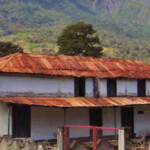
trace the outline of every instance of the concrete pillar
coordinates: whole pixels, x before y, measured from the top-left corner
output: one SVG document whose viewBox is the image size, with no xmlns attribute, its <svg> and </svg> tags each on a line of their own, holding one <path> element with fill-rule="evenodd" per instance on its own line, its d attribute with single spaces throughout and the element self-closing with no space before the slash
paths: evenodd
<svg viewBox="0 0 150 150">
<path fill-rule="evenodd" d="M 123 129 L 119 129 L 118 136 L 118 150 L 125 150 L 125 130 Z"/>
<path fill-rule="evenodd" d="M 148 150 L 150 150 L 150 140 L 148 143 Z"/>
<path fill-rule="evenodd" d="M 57 142 L 58 150 L 63 150 L 63 142 L 64 144 L 63 138 L 64 140 L 63 135 L 63 128 L 58 128 L 57 131 Z"/>
</svg>

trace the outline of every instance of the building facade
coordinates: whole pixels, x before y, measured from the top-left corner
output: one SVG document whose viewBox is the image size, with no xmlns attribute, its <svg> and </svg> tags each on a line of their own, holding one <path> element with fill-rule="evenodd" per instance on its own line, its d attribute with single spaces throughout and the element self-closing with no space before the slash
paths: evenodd
<svg viewBox="0 0 150 150">
<path fill-rule="evenodd" d="M 11 135 L 14 137 L 26 137 L 35 140 L 45 140 L 56 139 L 55 135 L 57 128 L 66 125 L 86 125 L 110 127 L 114 127 L 118 128 L 123 127 L 132 127 L 133 135 L 138 136 L 142 135 L 143 133 L 150 134 L 149 128 L 150 124 L 149 116 L 150 112 L 150 65 L 140 61 L 122 60 L 115 60 L 98 58 L 84 57 L 56 56 L 29 54 L 23 54 L 17 53 L 1 58 L 0 63 L 0 86 L 1 84 L 0 93 L 0 135 Z M 85 129 L 80 130 L 70 129 L 70 137 L 73 138 L 90 137 L 90 132 Z M 115 131 L 102 131 L 104 136 L 114 135 Z"/>
</svg>

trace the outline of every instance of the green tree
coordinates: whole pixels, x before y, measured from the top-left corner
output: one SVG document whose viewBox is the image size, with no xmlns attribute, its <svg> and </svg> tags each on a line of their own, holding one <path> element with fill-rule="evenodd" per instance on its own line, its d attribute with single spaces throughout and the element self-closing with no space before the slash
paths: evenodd
<svg viewBox="0 0 150 150">
<path fill-rule="evenodd" d="M 65 28 L 64 29 L 60 35 L 59 35 L 57 43 L 58 43 L 59 47 L 59 53 L 61 53 L 66 55 L 77 56 L 75 55 L 89 56 L 98 57 L 102 56 L 102 48 L 101 43 L 99 39 L 97 33 L 96 35 L 96 30 L 94 29 L 92 24 L 87 24 L 83 22 L 78 22 L 78 23 L 70 25 L 69 25 Z"/>
<path fill-rule="evenodd" d="M 0 57 L 1 57 L 14 53 L 18 52 L 23 53 L 23 49 L 17 45 L 14 45 L 10 42 L 0 42 Z"/>
</svg>

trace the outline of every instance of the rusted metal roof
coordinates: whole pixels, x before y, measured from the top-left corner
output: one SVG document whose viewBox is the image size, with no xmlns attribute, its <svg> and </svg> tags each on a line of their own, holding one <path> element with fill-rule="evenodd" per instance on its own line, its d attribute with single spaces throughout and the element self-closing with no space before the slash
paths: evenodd
<svg viewBox="0 0 150 150">
<path fill-rule="evenodd" d="M 73 98 L 63 98 L 57 97 L 51 98 L 47 97 L 0 97 L 0 101 L 2 101 L 6 103 L 15 104 L 25 105 L 38 106 L 55 107 L 105 107 L 122 106 L 139 105 L 143 105 L 150 104 L 150 97 L 140 98 L 142 97 L 123 97 L 105 98 L 81 98 L 77 97 Z"/>
<path fill-rule="evenodd" d="M 66 56 L 58 55 L 60 56 L 52 55 L 51 55 L 29 54 L 26 54 L 16 53 L 0 58 L 0 73 L 14 73 L 25 74 L 29 74 L 36 75 L 34 74 L 42 75 L 46 75 L 50 76 L 52 75 L 59 76 L 63 76 L 84 77 L 90 77 L 109 78 L 115 78 L 119 77 L 132 78 L 150 78 L 150 66 L 146 63 L 141 61 L 129 60 L 114 59 L 98 58 L 87 57 L 73 56 Z"/>
</svg>

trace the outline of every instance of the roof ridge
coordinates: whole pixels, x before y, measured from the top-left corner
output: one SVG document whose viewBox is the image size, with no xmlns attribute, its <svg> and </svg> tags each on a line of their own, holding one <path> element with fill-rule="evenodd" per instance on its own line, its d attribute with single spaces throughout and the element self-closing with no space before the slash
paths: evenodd
<svg viewBox="0 0 150 150">
<path fill-rule="evenodd" d="M 22 53 L 17 52 L 19 53 L 16 53 L 8 55 L 9 57 L 5 60 L 4 64 L 0 65 L 0 69 L 2 69 L 6 66 L 9 61 L 10 61 L 16 56 Z M 2 58 L 3 58 L 3 57 L 2 56 Z"/>
<path fill-rule="evenodd" d="M 118 61 L 126 61 L 127 62 L 128 61 L 141 62 L 146 64 L 149 65 L 148 63 L 142 60 L 128 59 L 114 58 L 112 58 L 98 57 L 99 58 L 95 57 L 97 58 L 90 56 L 76 56 L 62 55 L 49 54 L 45 54 L 31 53 L 23 53 L 23 55 L 28 55 L 32 57 L 33 55 L 36 56 L 36 55 L 39 56 L 52 56 L 56 57 L 54 56 L 59 57 L 66 57 L 71 58 L 75 57 L 80 58 L 87 58 L 87 60 L 93 59 L 97 60 L 96 59 L 98 60 L 99 59 L 107 60 L 116 61 L 120 60 Z M 20 54 L 22 53 L 17 53 Z"/>
</svg>

